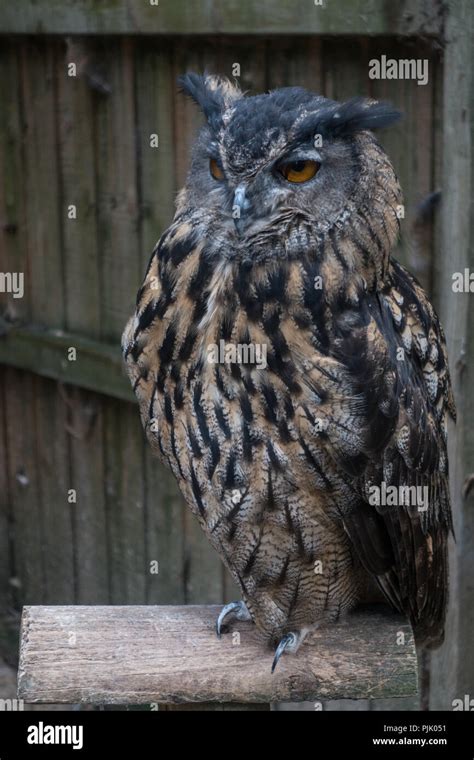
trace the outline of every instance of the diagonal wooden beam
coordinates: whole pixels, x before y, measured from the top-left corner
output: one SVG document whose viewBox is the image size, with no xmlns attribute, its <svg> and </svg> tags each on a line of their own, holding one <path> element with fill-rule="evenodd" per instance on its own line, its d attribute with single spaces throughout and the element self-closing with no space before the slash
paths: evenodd
<svg viewBox="0 0 474 760">
<path fill-rule="evenodd" d="M 43 329 L 33 326 L 11 327 L 0 336 L 0 363 L 22 369 L 69 384 L 85 388 L 130 402 L 136 403 L 136 399 L 124 370 L 120 346 L 101 342 L 61 330 Z M 75 349 L 75 354 L 70 352 Z"/>
</svg>

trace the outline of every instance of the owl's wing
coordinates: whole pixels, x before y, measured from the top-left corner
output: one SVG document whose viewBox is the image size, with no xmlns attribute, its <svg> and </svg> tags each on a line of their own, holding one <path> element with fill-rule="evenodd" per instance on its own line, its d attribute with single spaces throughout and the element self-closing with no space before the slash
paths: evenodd
<svg viewBox="0 0 474 760">
<path fill-rule="evenodd" d="M 346 426 L 331 425 L 327 434 L 330 450 L 346 480 L 360 497 L 346 507 L 342 504 L 343 524 L 363 565 L 375 578 L 388 599 L 411 619 L 417 640 L 426 644 L 435 644 L 442 640 L 447 590 L 447 538 L 452 526 L 449 492 L 446 430 L 447 416 L 455 417 L 455 407 L 450 382 L 444 336 L 437 317 L 423 290 L 402 266 L 393 261 L 386 289 L 378 295 L 370 296 L 354 319 L 340 320 L 335 339 L 335 357 L 345 368 L 352 383 L 349 396 L 350 446 Z M 354 447 L 354 437 L 361 445 Z"/>
</svg>

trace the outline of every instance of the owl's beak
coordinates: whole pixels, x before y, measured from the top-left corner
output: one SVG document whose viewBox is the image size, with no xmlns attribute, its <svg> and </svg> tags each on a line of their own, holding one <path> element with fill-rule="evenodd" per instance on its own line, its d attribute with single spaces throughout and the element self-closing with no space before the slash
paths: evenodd
<svg viewBox="0 0 474 760">
<path fill-rule="evenodd" d="M 243 184 L 236 188 L 233 201 L 232 214 L 236 230 L 240 237 L 246 224 L 245 216 L 252 205 L 246 196 L 246 188 Z"/>
</svg>

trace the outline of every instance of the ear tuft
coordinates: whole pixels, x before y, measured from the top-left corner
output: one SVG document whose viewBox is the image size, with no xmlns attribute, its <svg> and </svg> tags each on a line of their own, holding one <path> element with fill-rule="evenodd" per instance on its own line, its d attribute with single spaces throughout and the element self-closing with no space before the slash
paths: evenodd
<svg viewBox="0 0 474 760">
<path fill-rule="evenodd" d="M 228 79 L 206 73 L 204 75 L 200 75 L 194 72 L 189 72 L 178 78 L 178 83 L 182 92 L 190 96 L 201 108 L 211 128 L 216 132 L 222 127 L 222 117 L 225 110 L 236 100 L 243 96 L 239 88 L 231 83 Z"/>
<path fill-rule="evenodd" d="M 401 113 L 389 103 L 384 101 L 377 101 L 359 97 L 356 97 L 342 104 L 332 115 L 327 124 L 328 129 L 334 134 L 350 134 L 359 131 L 368 129 L 373 130 L 388 126 L 400 119 Z"/>
<path fill-rule="evenodd" d="M 379 129 L 394 123 L 399 120 L 402 114 L 388 102 L 377 101 L 361 97 L 357 97 L 343 103 L 331 103 L 305 117 L 297 126 L 295 132 L 296 141 L 310 138 L 314 134 L 318 133 L 330 137 L 347 137 L 359 131 Z"/>
</svg>

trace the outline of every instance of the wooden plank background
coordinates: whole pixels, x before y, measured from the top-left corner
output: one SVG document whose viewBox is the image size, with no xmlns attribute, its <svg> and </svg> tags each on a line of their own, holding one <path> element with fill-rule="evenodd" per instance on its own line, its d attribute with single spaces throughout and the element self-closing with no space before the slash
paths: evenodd
<svg viewBox="0 0 474 760">
<path fill-rule="evenodd" d="M 297 34 L 304 33 L 340 35 L 344 33 L 355 35 L 373 34 L 408 35 L 420 34 L 439 36 L 442 27 L 445 5 L 438 0 L 401 0 L 396 5 L 378 0 L 340 0 L 336 3 L 320 0 L 296 3 L 292 0 L 220 0 L 148 0 L 144 3 L 131 0 L 46 0 L 40 4 L 35 0 L 22 0 L 20 14 L 16 4 L 4 3 L 0 9 L 0 28 L 6 33 L 35 34 L 132 34 L 155 35 L 192 34 Z"/>
<path fill-rule="evenodd" d="M 190 146 L 201 119 L 194 105 L 176 92 L 176 76 L 191 68 L 231 75 L 234 62 L 241 65 L 241 88 L 253 92 L 285 85 L 302 85 L 339 99 L 361 94 L 390 98 L 405 114 L 404 121 L 381 135 L 400 177 L 406 200 L 404 235 L 398 254 L 430 290 L 435 276 L 431 226 L 420 241 L 412 230 L 417 204 L 437 187 L 442 71 L 439 48 L 428 41 L 301 36 L 245 38 L 206 35 L 201 37 L 2 37 L 0 43 L 0 129 L 0 170 L 6 179 L 0 195 L 1 270 L 25 272 L 25 299 L 1 295 L 7 316 L 32 330 L 44 329 L 54 337 L 54 358 L 44 354 L 45 368 L 34 343 L 22 347 L 23 359 L 1 367 L 0 420 L 5 420 L 3 444 L 7 453 L 0 466 L 0 604 L 4 612 L 19 614 L 22 604 L 217 603 L 235 598 L 237 591 L 184 505 L 171 475 L 152 459 L 144 442 L 136 406 L 120 399 L 129 392 L 118 389 L 117 368 L 108 388 L 106 371 L 96 385 L 84 383 L 89 390 L 50 378 L 67 377 L 67 341 L 56 333 L 72 336 L 70 345 L 102 346 L 105 353 L 116 350 L 154 243 L 172 218 L 174 195 L 184 180 Z M 383 54 L 400 58 L 428 58 L 430 79 L 426 87 L 411 81 L 372 82 L 368 77 L 368 61 Z M 159 135 L 159 149 L 150 147 L 150 134 Z M 77 77 L 68 76 L 67 65 L 77 63 Z M 76 206 L 77 219 L 68 219 L 69 206 Z M 11 661 L 13 654 L 10 642 L 3 651 Z M 158 575 L 150 571 L 154 560 L 160 565 Z"/>
</svg>

